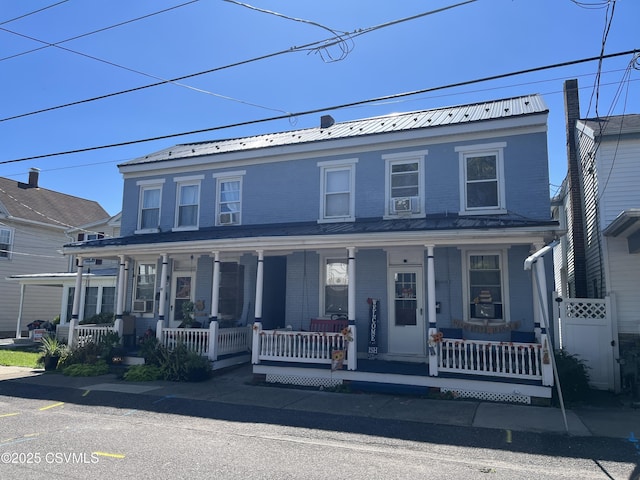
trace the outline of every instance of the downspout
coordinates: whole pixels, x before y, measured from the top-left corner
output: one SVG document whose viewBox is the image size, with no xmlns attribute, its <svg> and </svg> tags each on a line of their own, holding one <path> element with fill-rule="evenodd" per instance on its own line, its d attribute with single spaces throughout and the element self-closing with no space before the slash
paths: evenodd
<svg viewBox="0 0 640 480">
<path fill-rule="evenodd" d="M 541 318 L 542 322 L 542 327 L 547 333 L 549 328 L 548 313 L 548 308 L 544 308 L 545 303 L 543 296 L 547 292 L 543 292 L 540 277 L 544 278 L 545 271 L 543 262 L 538 264 L 538 260 L 553 249 L 559 242 L 556 240 L 550 244 L 541 248 L 525 259 L 524 264 L 524 269 L 533 271 L 531 276 L 535 278 L 538 295 L 538 300 L 542 314 Z M 555 348 L 553 348 L 553 342 L 550 341 L 552 348 L 552 354 L 549 356 L 552 367 L 565 427 L 568 434 L 569 430 L 564 402 L 555 359 Z M 535 265 L 535 270 L 531 268 Z"/>
</svg>

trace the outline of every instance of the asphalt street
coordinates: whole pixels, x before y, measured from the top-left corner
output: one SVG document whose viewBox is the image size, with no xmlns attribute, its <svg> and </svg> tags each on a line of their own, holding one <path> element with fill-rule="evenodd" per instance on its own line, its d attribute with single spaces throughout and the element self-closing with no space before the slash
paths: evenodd
<svg viewBox="0 0 640 480">
<path fill-rule="evenodd" d="M 440 419 L 431 423 L 394 418 L 346 414 L 349 400 L 359 395 L 312 392 L 316 403 L 333 404 L 334 413 L 313 409 L 270 407 L 258 404 L 273 393 L 273 387 L 253 385 L 243 392 L 254 395 L 241 404 L 215 400 L 214 391 L 207 396 L 185 395 L 181 389 L 189 386 L 174 384 L 161 389 L 139 384 L 123 385 L 109 377 L 107 383 L 85 378 L 73 388 L 61 375 L 47 375 L 47 384 L 28 382 L 19 378 L 0 382 L 0 453 L 14 455 L 16 461 L 0 464 L 0 478 L 114 478 L 114 472 L 119 477 L 151 478 L 325 478 L 336 475 L 345 478 L 466 478 L 488 473 L 492 479 L 513 478 L 595 478 L 640 479 L 640 453 L 632 442 L 623 439 L 598 436 L 577 436 L 446 424 Z M 276 389 L 280 399 L 288 397 L 294 404 L 296 389 Z M 26 455 L 40 453 L 40 462 L 28 464 Z M 214 379 L 208 388 L 224 390 L 223 384 Z"/>
</svg>

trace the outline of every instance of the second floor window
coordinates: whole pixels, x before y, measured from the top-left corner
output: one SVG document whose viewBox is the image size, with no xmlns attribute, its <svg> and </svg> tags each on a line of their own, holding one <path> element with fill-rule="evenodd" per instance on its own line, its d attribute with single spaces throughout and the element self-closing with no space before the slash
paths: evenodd
<svg viewBox="0 0 640 480">
<path fill-rule="evenodd" d="M 241 223 L 241 178 L 222 178 L 218 180 L 218 192 L 217 225 L 236 225 Z"/>
<path fill-rule="evenodd" d="M 423 205 L 424 201 L 424 158 L 428 152 L 424 151 L 396 154 L 382 155 L 386 162 L 387 177 L 386 182 L 386 191 L 387 205 L 385 209 L 385 214 L 390 217 L 424 215 Z"/>
<path fill-rule="evenodd" d="M 7 259 L 11 258 L 12 242 L 12 232 L 10 229 L 2 228 L 0 231 L 0 258 Z"/>
<path fill-rule="evenodd" d="M 159 227 L 160 217 L 161 187 L 156 185 L 157 186 L 142 186 L 141 191 L 139 225 L 139 230 L 154 230 Z"/>
<path fill-rule="evenodd" d="M 471 214 L 495 213 L 505 208 L 504 180 L 503 167 L 503 149 L 507 143 L 495 143 L 497 144 L 468 146 L 455 148 L 460 155 L 461 183 L 460 189 L 461 197 L 461 212 Z"/>
<path fill-rule="evenodd" d="M 177 210 L 176 227 L 198 227 L 198 222 L 199 198 L 200 184 L 179 184 L 178 187 Z"/>
<path fill-rule="evenodd" d="M 349 160 L 319 162 L 318 164 L 321 168 L 321 197 L 320 220 L 329 221 L 336 221 L 353 220 L 355 216 L 354 187 L 354 180 L 355 166 L 357 159 Z"/>
</svg>

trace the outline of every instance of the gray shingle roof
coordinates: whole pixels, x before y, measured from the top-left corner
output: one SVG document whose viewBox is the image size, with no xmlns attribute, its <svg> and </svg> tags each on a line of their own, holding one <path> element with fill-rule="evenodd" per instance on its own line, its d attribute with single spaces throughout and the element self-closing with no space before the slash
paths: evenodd
<svg viewBox="0 0 640 480">
<path fill-rule="evenodd" d="M 614 135 L 634 133 L 640 133 L 640 114 L 630 114 L 628 115 L 624 115 L 604 117 L 600 118 L 582 119 L 580 121 L 593 130 L 596 136 L 609 135 Z"/>
<path fill-rule="evenodd" d="M 336 123 L 326 128 L 319 127 L 231 139 L 177 145 L 149 155 L 126 162 L 120 165 L 134 165 L 185 158 L 253 150 L 261 148 L 277 147 L 330 140 L 350 138 L 369 135 L 423 129 L 429 129 L 451 125 L 479 122 L 548 112 L 548 108 L 540 95 L 533 94 L 524 96 L 451 107 L 445 107 L 428 110 L 392 114 L 383 116 Z"/>
<path fill-rule="evenodd" d="M 11 179 L 0 177 L 0 212 L 16 218 L 67 228 L 71 226 L 85 225 L 109 218 L 109 214 L 96 202 L 39 187 L 30 187 L 26 184 Z"/>
</svg>

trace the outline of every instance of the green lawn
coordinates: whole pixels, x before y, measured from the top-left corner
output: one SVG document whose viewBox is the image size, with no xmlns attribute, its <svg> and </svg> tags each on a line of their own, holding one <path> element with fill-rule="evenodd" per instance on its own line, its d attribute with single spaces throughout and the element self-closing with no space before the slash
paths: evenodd
<svg viewBox="0 0 640 480">
<path fill-rule="evenodd" d="M 0 365 L 11 366 L 17 366 L 35 368 L 37 367 L 37 360 L 40 354 L 38 353 L 29 352 L 5 349 L 0 349 Z"/>
</svg>

